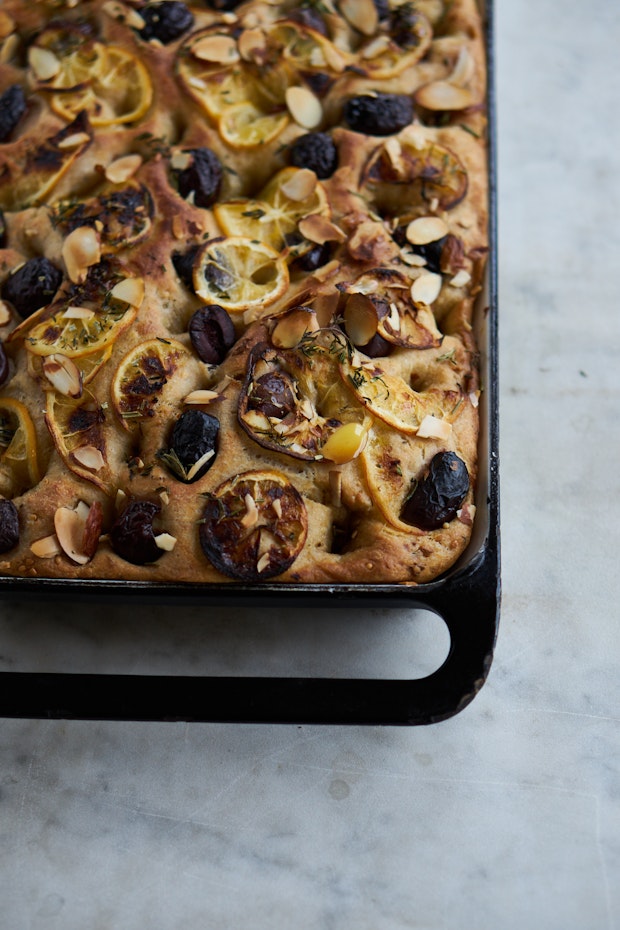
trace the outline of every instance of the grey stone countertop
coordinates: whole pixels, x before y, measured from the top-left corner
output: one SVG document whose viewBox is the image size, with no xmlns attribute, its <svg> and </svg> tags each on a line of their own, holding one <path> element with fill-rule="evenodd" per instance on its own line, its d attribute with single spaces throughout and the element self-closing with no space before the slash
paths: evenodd
<svg viewBox="0 0 620 930">
<path fill-rule="evenodd" d="M 239 930 L 405 930 L 618 930 L 620 926 L 620 601 L 618 555 L 620 548 L 620 236 L 619 5 L 607 0 L 593 0 L 586 8 L 576 0 L 497 0 L 501 435 L 503 606 L 495 658 L 485 687 L 465 710 L 441 724 L 414 728 L 0 720 L 0 926 L 5 930 Z M 112 668 L 115 650 L 124 656 L 123 671 L 165 671 L 171 642 L 186 670 L 211 654 L 219 635 L 229 630 L 224 661 L 233 667 L 248 636 L 256 648 L 248 660 L 278 672 L 277 642 L 290 636 L 291 610 L 221 609 L 192 645 L 188 634 L 201 620 L 200 608 L 8 603 L 0 604 L 0 668 L 60 667 L 69 659 L 85 667 Z M 331 675 L 335 650 L 370 675 L 376 664 L 426 671 L 419 654 L 441 659 L 446 630 L 426 618 L 410 644 L 406 610 L 382 608 L 329 613 L 311 647 L 298 640 L 301 673 L 316 647 Z M 147 652 L 143 645 L 146 626 L 154 631 Z"/>
</svg>

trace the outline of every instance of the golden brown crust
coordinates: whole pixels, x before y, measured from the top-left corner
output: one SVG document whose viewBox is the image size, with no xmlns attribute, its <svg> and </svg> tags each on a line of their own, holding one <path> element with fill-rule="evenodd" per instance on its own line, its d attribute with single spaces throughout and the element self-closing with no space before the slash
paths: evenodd
<svg viewBox="0 0 620 930">
<path fill-rule="evenodd" d="M 5 575 L 209 583 L 268 579 L 303 583 L 426 582 L 450 568 L 468 544 L 475 512 L 479 384 L 472 318 L 487 251 L 486 78 L 481 20 L 474 0 L 390 2 L 391 17 L 377 22 L 374 4 L 316 4 L 310 28 L 293 3 L 244 2 L 232 14 L 188 4 L 194 22 L 172 42 L 147 41 L 139 35 L 150 5 L 139 2 L 5 0 L 0 28 L 0 95 L 19 85 L 27 105 L 0 145 L 0 203 L 6 230 L 0 241 L 0 334 L 10 370 L 0 389 L 0 494 L 13 500 L 19 515 L 20 541 L 0 556 L 0 572 Z M 471 485 L 445 523 L 430 529 L 404 522 L 403 503 L 440 453 L 453 453 L 466 465 Z M 345 105 L 352 97 L 399 94 L 411 100 L 413 120 L 381 135 L 347 124 Z M 147 564 L 137 564 L 118 554 L 118 517 L 131 500 L 157 505 Z M 62 284 L 25 319 L 9 283 L 21 266 L 44 257 L 62 272 Z M 220 424 L 213 454 L 179 465 L 171 432 L 182 414 L 200 411 Z M 227 309 L 232 333 L 219 363 L 199 358 L 188 324 L 198 309 L 216 303 Z M 218 194 L 207 207 L 178 186 L 197 149 L 210 149 L 223 168 Z M 339 165 L 325 177 L 291 163 L 291 146 L 311 128 L 331 135 Z M 117 69 L 132 93 L 109 93 L 83 72 L 71 36 L 90 52 L 91 69 Z M 68 523 L 84 559 L 71 558 L 58 518 L 62 507 L 78 513 Z M 249 556 L 245 569 L 213 555 L 214 538 Z M 226 500 L 226 533 L 206 535 L 218 519 L 217 499 Z M 288 514 L 295 540 L 277 536 Z M 370 351 L 362 334 L 376 335 L 381 347 Z M 262 488 L 269 488 L 269 502 L 251 496 Z M 403 38 L 405 28 L 416 32 L 416 42 Z M 79 96 L 85 81 L 95 96 Z M 319 261 L 307 263 L 326 244 Z"/>
</svg>

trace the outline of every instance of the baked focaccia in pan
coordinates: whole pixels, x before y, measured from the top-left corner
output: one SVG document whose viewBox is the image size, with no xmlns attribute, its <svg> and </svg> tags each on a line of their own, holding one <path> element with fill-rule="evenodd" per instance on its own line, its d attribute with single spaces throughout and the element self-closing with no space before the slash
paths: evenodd
<svg viewBox="0 0 620 930">
<path fill-rule="evenodd" d="M 487 255 L 487 185 L 484 41 L 475 0 L 312 0 L 306 3 L 198 1 L 3 0 L 0 23 L 0 573 L 11 576 L 191 582 L 426 582 L 447 570 L 464 550 L 472 532 L 477 464 L 479 376 L 472 318 Z"/>
</svg>

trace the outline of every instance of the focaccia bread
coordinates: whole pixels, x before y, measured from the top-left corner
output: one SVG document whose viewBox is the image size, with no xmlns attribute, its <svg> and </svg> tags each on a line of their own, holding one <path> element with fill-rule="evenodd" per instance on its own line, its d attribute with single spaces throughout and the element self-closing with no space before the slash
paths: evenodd
<svg viewBox="0 0 620 930">
<path fill-rule="evenodd" d="M 305 2 L 58 0 L 3 0 L 0 15 L 0 569 L 1 575 L 185 582 L 425 582 L 447 570 L 465 549 L 472 531 L 477 464 L 479 373 L 471 322 L 487 255 L 487 187 L 484 41 L 476 0 L 309 0 Z"/>
</svg>

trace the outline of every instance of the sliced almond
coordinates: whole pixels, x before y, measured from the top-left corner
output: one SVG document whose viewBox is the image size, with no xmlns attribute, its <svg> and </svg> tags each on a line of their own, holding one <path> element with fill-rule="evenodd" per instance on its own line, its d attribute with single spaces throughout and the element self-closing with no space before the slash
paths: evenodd
<svg viewBox="0 0 620 930">
<path fill-rule="evenodd" d="M 83 283 L 86 279 L 89 267 L 98 264 L 101 258 L 101 245 L 99 236 L 96 230 L 88 226 L 83 226 L 75 229 L 67 236 L 62 247 L 62 255 L 70 280 L 74 283 Z"/>
<path fill-rule="evenodd" d="M 18 32 L 12 32 L 2 43 L 0 50 L 0 64 L 6 64 L 12 61 L 20 45 L 20 38 Z"/>
<path fill-rule="evenodd" d="M 453 70 L 448 80 L 450 84 L 461 87 L 465 85 L 470 81 L 474 74 L 475 68 L 475 61 L 467 46 L 464 45 L 460 48 L 458 57 Z"/>
<path fill-rule="evenodd" d="M 393 332 L 397 332 L 400 330 L 401 326 L 400 316 L 397 305 L 391 301 L 390 306 L 390 311 L 387 317 L 386 321 L 390 327 Z"/>
<path fill-rule="evenodd" d="M 439 418 L 429 414 L 424 417 L 421 422 L 416 434 L 418 438 L 430 438 L 444 440 L 448 439 L 452 432 L 452 426 L 447 420 Z"/>
<path fill-rule="evenodd" d="M 346 235 L 339 227 L 323 216 L 319 214 L 311 214 L 301 219 L 298 225 L 298 229 L 303 236 L 311 242 L 318 244 L 323 244 L 330 241 L 345 241 Z"/>
<path fill-rule="evenodd" d="M 409 242 L 415 245 L 422 245 L 439 240 L 447 235 L 449 231 L 448 226 L 442 218 L 434 216 L 424 216 L 413 220 L 408 225 L 406 231 L 406 237 Z"/>
<path fill-rule="evenodd" d="M 196 405 L 207 404 L 216 399 L 221 395 L 216 391 L 205 389 L 200 390 L 196 390 L 187 395 L 184 399 L 183 403 L 191 405 Z"/>
<path fill-rule="evenodd" d="M 56 535 L 53 534 L 35 541 L 30 546 L 31 552 L 36 556 L 40 558 L 50 558 L 55 556 L 61 554 L 62 550 L 59 543 Z"/>
<path fill-rule="evenodd" d="M 43 358 L 42 369 L 45 376 L 55 390 L 64 395 L 75 398 L 80 397 L 82 393 L 82 376 L 80 371 L 72 360 L 60 354 L 53 354 Z"/>
<path fill-rule="evenodd" d="M 85 468 L 91 471 L 99 471 L 105 466 L 105 460 L 100 450 L 93 445 L 87 445 L 74 450 L 72 454 L 74 459 Z"/>
<path fill-rule="evenodd" d="M 344 311 L 344 325 L 347 334 L 355 346 L 365 346 L 375 335 L 377 331 L 378 319 L 376 307 L 370 298 L 360 293 L 354 293 L 348 297 Z"/>
<path fill-rule="evenodd" d="M 242 525 L 247 528 L 253 528 L 258 522 L 259 512 L 254 499 L 251 494 L 247 493 L 245 496 L 244 500 L 246 508 L 246 512 L 241 520 Z"/>
<path fill-rule="evenodd" d="M 468 284 L 471 280 L 471 275 L 466 270 L 462 269 L 448 282 L 455 287 L 462 287 Z"/>
<path fill-rule="evenodd" d="M 281 192 L 288 198 L 297 202 L 303 201 L 309 198 L 316 189 L 317 181 L 317 177 L 314 171 L 304 168 L 300 168 L 293 173 L 280 187 Z"/>
<path fill-rule="evenodd" d="M 58 142 L 58 148 L 65 150 L 69 150 L 80 147 L 82 145 L 89 142 L 91 137 L 85 132 L 78 132 L 65 137 Z"/>
<path fill-rule="evenodd" d="M 105 170 L 105 176 L 107 180 L 114 184 L 120 184 L 129 180 L 141 166 L 143 159 L 139 154 L 129 154 L 118 158 L 111 162 Z"/>
<path fill-rule="evenodd" d="M 95 311 L 89 308 L 74 306 L 69 306 L 62 314 L 63 319 L 92 319 L 95 315 Z"/>
<path fill-rule="evenodd" d="M 352 27 L 366 36 L 372 36 L 376 32 L 378 25 L 378 14 L 377 9 L 373 0 L 340 0 L 339 5 L 340 12 Z"/>
<path fill-rule="evenodd" d="M 256 567 L 258 574 L 262 573 L 263 571 L 267 569 L 270 563 L 270 551 L 267 551 L 258 559 Z"/>
<path fill-rule="evenodd" d="M 133 307 L 139 308 L 144 298 L 145 286 L 143 278 L 128 278 L 122 280 L 115 285 L 110 292 L 110 296 L 114 298 L 127 303 Z"/>
<path fill-rule="evenodd" d="M 115 0 L 106 0 L 101 9 L 109 16 L 123 23 L 129 27 L 135 29 L 140 30 L 144 28 L 145 22 L 141 15 L 135 9 Z"/>
<path fill-rule="evenodd" d="M 63 551 L 70 559 L 78 564 L 86 564 L 91 558 L 81 550 L 85 521 L 78 511 L 67 507 L 58 507 L 54 515 L 54 525 L 57 539 Z"/>
<path fill-rule="evenodd" d="M 337 312 L 340 300 L 340 292 L 334 288 L 333 290 L 325 293 L 318 294 L 311 302 L 311 306 L 316 314 L 319 327 L 328 326 L 333 320 L 334 316 Z"/>
<path fill-rule="evenodd" d="M 117 513 L 123 510 L 127 502 L 127 495 L 120 487 L 117 491 L 115 499 L 115 509 Z"/>
<path fill-rule="evenodd" d="M 12 17 L 7 13 L 1 10 L 0 11 L 0 40 L 6 38 L 14 32 L 16 25 Z"/>
<path fill-rule="evenodd" d="M 231 64 L 239 61 L 240 56 L 237 44 L 233 38 L 225 35 L 214 35 L 201 38 L 191 46 L 191 54 L 200 60 L 223 64 Z"/>
<path fill-rule="evenodd" d="M 285 95 L 286 103 L 290 114 L 296 123 L 303 128 L 310 129 L 314 129 L 321 123 L 323 116 L 323 109 L 320 101 L 310 90 L 304 87 L 296 86 L 287 88 Z"/>
<path fill-rule="evenodd" d="M 28 50 L 28 62 L 37 80 L 44 82 L 50 80 L 59 73 L 61 66 L 60 61 L 52 51 L 48 49 L 33 45 Z"/>
<path fill-rule="evenodd" d="M 208 461 L 215 456 L 215 451 L 212 449 L 204 453 L 190 468 L 187 473 L 187 480 L 191 481 Z"/>
<path fill-rule="evenodd" d="M 275 498 L 272 503 L 272 507 L 278 519 L 282 519 L 283 514 L 281 498 Z"/>
<path fill-rule="evenodd" d="M 425 85 L 417 90 L 414 96 L 417 103 L 426 109 L 434 111 L 455 111 L 465 109 L 475 104 L 476 99 L 471 91 L 465 88 L 457 86 L 446 81 L 437 81 Z"/>
<path fill-rule="evenodd" d="M 170 164 L 173 169 L 177 171 L 182 171 L 189 167 L 192 163 L 193 159 L 191 152 L 185 151 L 176 151 L 171 155 Z"/>
<path fill-rule="evenodd" d="M 175 214 L 172 218 L 172 233 L 174 238 L 178 240 L 183 240 L 186 236 L 186 230 L 185 223 L 183 217 L 179 214 Z"/>
<path fill-rule="evenodd" d="M 361 53 L 361 57 L 365 60 L 372 60 L 385 52 L 390 47 L 390 40 L 389 36 L 383 34 L 378 36 L 364 47 Z"/>
<path fill-rule="evenodd" d="M 4 300 L 0 300 L 0 326 L 3 326 L 7 324 L 11 321 L 11 313 L 10 309 L 8 305 Z"/>
<path fill-rule="evenodd" d="M 280 317 L 272 333 L 272 343 L 279 348 L 292 348 L 298 345 L 307 333 L 316 332 L 320 327 L 315 313 L 310 307 L 296 307 Z"/>
<path fill-rule="evenodd" d="M 159 549 L 170 552 L 174 549 L 177 541 L 177 538 L 167 533 L 162 533 L 154 536 L 154 542 Z"/>
<path fill-rule="evenodd" d="M 261 59 L 265 51 L 267 46 L 265 33 L 258 27 L 253 29 L 245 29 L 239 36 L 237 40 L 238 49 L 242 59 L 246 61 L 256 61 Z"/>
<path fill-rule="evenodd" d="M 423 272 L 413 283 L 411 289 L 411 296 L 414 302 L 424 304 L 430 306 L 437 298 L 441 290 L 442 283 L 442 279 L 441 275 L 430 272 Z"/>
</svg>

